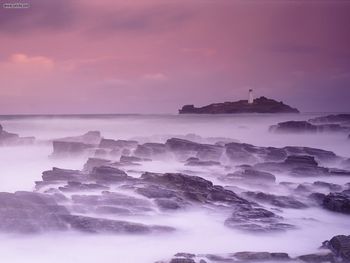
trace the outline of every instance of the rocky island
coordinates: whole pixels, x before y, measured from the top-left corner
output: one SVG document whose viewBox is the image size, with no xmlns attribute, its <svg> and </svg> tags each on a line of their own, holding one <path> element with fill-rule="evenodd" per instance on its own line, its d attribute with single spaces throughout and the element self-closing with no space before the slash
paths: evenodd
<svg viewBox="0 0 350 263">
<path fill-rule="evenodd" d="M 241 100 L 233 102 L 216 103 L 201 107 L 196 107 L 193 105 L 185 105 L 179 110 L 179 114 L 223 114 L 246 113 L 299 113 L 299 110 L 283 103 L 282 101 L 279 102 L 275 100 L 267 98 L 262 96 L 254 100 Z"/>
</svg>

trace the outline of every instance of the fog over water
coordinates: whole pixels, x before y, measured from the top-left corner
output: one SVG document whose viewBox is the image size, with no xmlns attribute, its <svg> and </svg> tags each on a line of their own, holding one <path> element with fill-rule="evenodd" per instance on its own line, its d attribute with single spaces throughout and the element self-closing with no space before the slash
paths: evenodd
<svg viewBox="0 0 350 263">
<path fill-rule="evenodd" d="M 280 233 L 266 234 L 254 234 L 242 232 L 225 227 L 223 223 L 230 213 L 198 209 L 167 213 L 160 215 L 138 216 L 132 217 L 129 221 L 172 226 L 179 230 L 170 234 L 130 235 L 89 235 L 73 233 L 47 233 L 39 235 L 10 235 L 0 234 L 0 251 L 2 262 L 19 263 L 29 262 L 42 263 L 102 262 L 107 263 L 123 262 L 130 263 L 152 263 L 158 260 L 168 259 L 178 252 L 205 253 L 228 253 L 240 251 L 254 251 L 287 252 L 291 255 L 313 253 L 318 250 L 322 242 L 337 234 L 343 234 L 350 229 L 350 221 L 347 215 L 330 212 L 317 207 L 302 209 L 275 209 L 274 212 L 286 218 L 287 222 L 297 226 L 295 230 Z M 52 139 L 80 135 L 90 131 L 100 131 L 104 138 L 117 139 L 135 139 L 140 142 L 165 142 L 167 138 L 190 134 L 196 140 L 211 143 L 211 138 L 222 137 L 259 146 L 308 146 L 332 151 L 343 157 L 350 157 L 350 142 L 344 134 L 277 134 L 269 132 L 269 126 L 286 120 L 305 120 L 326 114 L 318 114 L 244 115 L 201 116 L 185 115 L 121 115 L 79 116 L 0 116 L 0 123 L 6 131 L 17 133 L 23 136 L 35 136 L 37 141 L 34 145 L 11 146 L 0 147 L 0 192 L 30 191 L 34 189 L 34 182 L 40 180 L 43 171 L 56 167 L 70 169 L 82 169 L 87 158 L 83 156 L 74 158 L 56 159 L 49 157 L 52 152 Z M 134 172 L 130 176 L 139 176 L 137 171 L 164 172 L 185 172 L 188 168 L 178 161 L 171 160 L 146 162 L 141 166 L 133 168 Z M 216 174 L 225 174 L 223 167 L 196 167 L 190 170 L 213 183 L 229 187 L 236 187 L 229 183 L 218 180 Z M 321 179 L 314 177 L 292 177 L 281 174 L 275 174 L 277 182 L 311 183 Z M 322 178 L 322 181 L 333 182 L 341 185 L 350 182 L 350 177 Z M 270 192 L 283 194 L 283 190 L 271 187 Z M 256 190 L 256 186 L 247 186 L 247 189 Z"/>
</svg>

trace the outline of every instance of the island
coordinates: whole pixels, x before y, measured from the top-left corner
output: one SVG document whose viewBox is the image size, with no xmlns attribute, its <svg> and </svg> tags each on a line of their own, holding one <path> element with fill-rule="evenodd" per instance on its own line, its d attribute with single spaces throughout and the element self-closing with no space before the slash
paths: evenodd
<svg viewBox="0 0 350 263">
<path fill-rule="evenodd" d="M 267 98 L 263 96 L 253 100 L 251 99 L 232 102 L 216 103 L 201 107 L 196 107 L 193 105 L 185 105 L 179 110 L 179 114 L 226 114 L 249 113 L 299 113 L 299 110 L 283 103 L 282 101 L 279 102 L 275 100 Z"/>
</svg>

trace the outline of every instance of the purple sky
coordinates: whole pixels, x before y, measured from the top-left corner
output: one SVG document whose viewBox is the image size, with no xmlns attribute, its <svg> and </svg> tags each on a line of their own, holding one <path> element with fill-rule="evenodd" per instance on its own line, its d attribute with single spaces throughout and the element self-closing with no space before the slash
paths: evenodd
<svg viewBox="0 0 350 263">
<path fill-rule="evenodd" d="M 350 111 L 350 1 L 333 1 L 196 0 L 140 0 L 136 1 L 102 0 L 26 0 L 32 6 L 27 9 L 0 9 L 0 114 L 24 113 L 175 113 L 184 104 L 204 105 L 212 102 L 231 101 L 247 98 L 248 89 L 253 88 L 257 97 L 262 95 L 283 101 L 304 111 Z"/>
</svg>

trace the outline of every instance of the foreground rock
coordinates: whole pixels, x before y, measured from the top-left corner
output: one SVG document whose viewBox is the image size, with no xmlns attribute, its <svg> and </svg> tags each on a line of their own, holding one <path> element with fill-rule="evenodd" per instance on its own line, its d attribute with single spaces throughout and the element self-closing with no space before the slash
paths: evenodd
<svg viewBox="0 0 350 263">
<path fill-rule="evenodd" d="M 247 100 L 242 100 L 234 102 L 217 103 L 197 108 L 192 105 L 186 105 L 182 107 L 179 111 L 180 114 L 223 114 L 246 113 L 299 113 L 299 111 L 295 108 L 290 107 L 282 102 L 275 101 L 275 100 L 264 97 L 256 98 L 251 105 Z"/>
<path fill-rule="evenodd" d="M 324 246 L 328 248 L 335 254 L 338 259 L 337 261 L 346 262 L 350 262 L 350 236 L 340 235 L 338 235 L 329 240 L 324 242 Z"/>
<path fill-rule="evenodd" d="M 34 137 L 21 137 L 17 134 L 13 133 L 10 133 L 4 130 L 2 126 L 0 124 L 0 146 L 8 146 L 19 145 L 30 144 L 34 143 L 35 139 Z"/>
<path fill-rule="evenodd" d="M 66 207 L 57 203 L 55 196 L 44 194 L 30 192 L 2 193 L 0 195 L 0 231 L 7 233 L 17 233 L 26 234 L 56 231 L 63 231 L 72 230 L 90 233 L 116 233 L 121 234 L 125 233 L 132 234 L 141 234 L 157 232 L 164 232 L 175 231 L 171 227 L 147 225 L 124 221 L 73 215 L 69 211 Z"/>
</svg>

